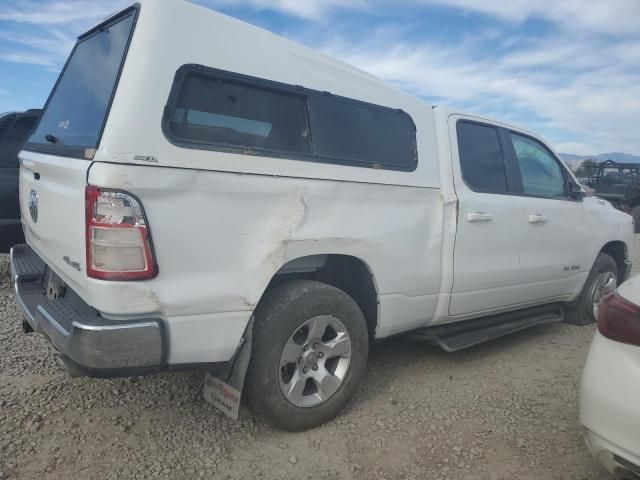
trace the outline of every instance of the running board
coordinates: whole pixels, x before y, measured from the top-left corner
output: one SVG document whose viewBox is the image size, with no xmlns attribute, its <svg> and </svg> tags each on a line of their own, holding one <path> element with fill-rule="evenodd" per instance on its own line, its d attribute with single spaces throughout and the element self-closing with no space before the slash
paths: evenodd
<svg viewBox="0 0 640 480">
<path fill-rule="evenodd" d="M 415 331 L 411 334 L 411 338 L 428 341 L 438 345 L 447 352 L 454 352 L 513 333 L 535 326 L 540 325 L 560 322 L 564 320 L 563 308 L 559 305 L 551 305 L 523 310 L 499 315 L 429 327 Z"/>
</svg>

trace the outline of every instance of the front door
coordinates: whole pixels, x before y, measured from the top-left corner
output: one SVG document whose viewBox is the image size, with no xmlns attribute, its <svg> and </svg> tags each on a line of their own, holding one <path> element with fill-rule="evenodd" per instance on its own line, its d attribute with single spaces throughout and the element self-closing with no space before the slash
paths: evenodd
<svg viewBox="0 0 640 480">
<path fill-rule="evenodd" d="M 522 278 L 529 286 L 529 300 L 536 301 L 570 295 L 578 291 L 585 280 L 591 266 L 584 264 L 585 259 L 589 258 L 585 212 L 580 202 L 569 198 L 568 183 L 570 178 L 563 165 L 547 147 L 536 139 L 510 130 L 507 134 L 510 140 L 511 152 L 519 169 L 522 182 L 523 217 L 521 222 L 525 229 L 520 248 L 520 259 L 522 270 Z"/>
</svg>

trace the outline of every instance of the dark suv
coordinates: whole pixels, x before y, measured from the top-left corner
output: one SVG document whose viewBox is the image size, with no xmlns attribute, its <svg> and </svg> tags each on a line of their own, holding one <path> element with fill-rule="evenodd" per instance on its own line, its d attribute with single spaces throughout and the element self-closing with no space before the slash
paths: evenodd
<svg viewBox="0 0 640 480">
<path fill-rule="evenodd" d="M 41 110 L 33 109 L 22 112 L 13 112 L 0 115 L 0 253 L 7 253 L 12 246 L 24 242 L 20 218 L 20 211 L 18 199 L 18 187 L 19 165 L 18 155 L 39 117 Z"/>
</svg>

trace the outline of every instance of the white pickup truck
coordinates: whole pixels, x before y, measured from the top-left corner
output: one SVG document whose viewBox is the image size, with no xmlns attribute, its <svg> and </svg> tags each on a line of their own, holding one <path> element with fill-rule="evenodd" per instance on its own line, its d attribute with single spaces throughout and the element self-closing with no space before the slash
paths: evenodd
<svg viewBox="0 0 640 480">
<path fill-rule="evenodd" d="M 295 430 L 313 427 L 335 416 L 353 394 L 364 373 L 370 342 L 408 332 L 453 351 L 534 325 L 564 320 L 578 324 L 592 322 L 601 296 L 628 277 L 633 228 L 631 217 L 586 194 L 550 147 L 536 135 L 514 126 L 430 105 L 350 66 L 252 26 L 180 0 L 144 1 L 115 15 L 79 38 L 48 100 L 41 119 L 21 154 L 20 200 L 26 244 L 12 248 L 11 262 L 18 302 L 25 314 L 25 330 L 46 334 L 73 375 L 118 376 L 197 369 L 224 379 L 235 373 L 251 407 L 280 428 Z"/>
</svg>

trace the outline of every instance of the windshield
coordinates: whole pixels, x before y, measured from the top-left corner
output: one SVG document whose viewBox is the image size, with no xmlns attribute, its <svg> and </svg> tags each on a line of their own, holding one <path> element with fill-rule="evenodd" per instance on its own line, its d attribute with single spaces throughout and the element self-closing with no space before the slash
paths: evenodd
<svg viewBox="0 0 640 480">
<path fill-rule="evenodd" d="M 135 18 L 135 10 L 130 10 L 122 16 L 98 29 L 78 42 L 47 104 L 38 127 L 29 140 L 27 148 L 65 154 L 85 158 L 85 149 L 96 149 L 116 85 L 129 41 Z"/>
</svg>

